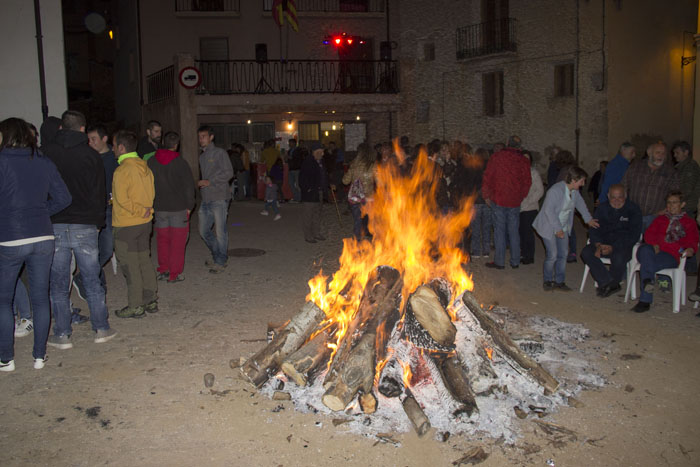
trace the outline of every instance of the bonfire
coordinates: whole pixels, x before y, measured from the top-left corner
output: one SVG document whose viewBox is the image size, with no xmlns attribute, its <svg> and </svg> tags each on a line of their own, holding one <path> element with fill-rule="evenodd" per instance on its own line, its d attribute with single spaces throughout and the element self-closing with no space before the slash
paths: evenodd
<svg viewBox="0 0 700 467">
<path fill-rule="evenodd" d="M 346 417 L 362 416 L 362 424 L 374 424 L 377 430 L 397 425 L 398 418 L 408 420 L 418 434 L 423 436 L 432 425 L 452 432 L 499 422 L 534 407 L 550 409 L 562 400 L 558 381 L 533 358 L 543 347 L 541 342 L 516 343 L 503 329 L 500 315 L 482 307 L 472 293 L 475 284 L 467 270 L 469 257 L 458 247 L 471 218 L 473 197 L 463 199 L 458 209 L 443 215 L 435 201 L 441 169 L 422 152 L 409 168 L 399 147 L 395 146 L 397 159 L 379 167 L 373 199 L 363 206 L 363 213 L 368 215 L 372 240 L 345 239 L 339 269 L 329 277 L 321 273 L 309 281 L 310 293 L 300 311 L 274 333 L 274 340 L 240 366 L 243 376 L 255 386 L 271 392 L 283 388 L 294 396 L 298 406 L 316 411 L 321 407 Z M 502 400 L 504 405 L 494 409 L 494 400 Z M 367 416 L 380 416 L 374 422 Z"/>
</svg>

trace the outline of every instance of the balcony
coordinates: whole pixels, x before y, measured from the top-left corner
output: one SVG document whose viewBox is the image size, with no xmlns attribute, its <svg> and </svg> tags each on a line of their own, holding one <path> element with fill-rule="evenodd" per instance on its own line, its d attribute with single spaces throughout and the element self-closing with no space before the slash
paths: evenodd
<svg viewBox="0 0 700 467">
<path fill-rule="evenodd" d="M 195 65 L 202 73 L 202 84 L 195 91 L 200 94 L 285 94 L 318 93 L 373 94 L 382 93 L 394 94 L 399 92 L 399 78 L 398 63 L 394 61 L 310 60 L 295 60 L 259 62 L 252 60 L 231 60 L 227 61 L 196 61 Z"/>
<path fill-rule="evenodd" d="M 192 15 L 227 14 L 236 14 L 240 13 L 240 0 L 175 0 L 175 10 L 177 14 Z"/>
<path fill-rule="evenodd" d="M 515 19 L 511 18 L 502 18 L 502 19 L 464 27 L 457 29 L 457 59 L 461 59 L 478 57 L 507 52 L 516 52 L 515 29 Z"/>
<path fill-rule="evenodd" d="M 296 10 L 299 13 L 332 13 L 336 12 L 341 13 L 383 13 L 385 10 L 385 0 L 295 0 Z M 274 0 L 263 0 L 263 10 L 267 12 L 271 11 Z"/>
<path fill-rule="evenodd" d="M 174 98 L 174 89 L 175 83 L 174 66 L 170 66 L 165 68 L 147 76 L 147 81 L 148 103 L 155 103 L 165 101 Z"/>
</svg>

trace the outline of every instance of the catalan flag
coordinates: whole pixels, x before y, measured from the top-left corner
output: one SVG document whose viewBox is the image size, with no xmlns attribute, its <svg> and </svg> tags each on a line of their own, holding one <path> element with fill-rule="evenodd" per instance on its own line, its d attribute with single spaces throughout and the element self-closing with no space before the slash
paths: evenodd
<svg viewBox="0 0 700 467">
<path fill-rule="evenodd" d="M 289 24 L 295 32 L 298 32 L 298 21 L 296 11 L 296 6 L 294 0 L 274 0 L 272 8 L 272 14 L 278 26 L 282 27 L 286 18 Z"/>
</svg>

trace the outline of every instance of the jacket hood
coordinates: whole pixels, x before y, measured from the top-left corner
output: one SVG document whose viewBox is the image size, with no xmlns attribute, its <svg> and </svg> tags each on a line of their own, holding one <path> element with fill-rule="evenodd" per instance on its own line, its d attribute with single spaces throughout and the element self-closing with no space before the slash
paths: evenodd
<svg viewBox="0 0 700 467">
<path fill-rule="evenodd" d="M 158 149 L 155 154 L 155 159 L 164 166 L 168 164 L 178 157 L 179 157 L 179 153 L 177 152 L 165 149 Z"/>
<path fill-rule="evenodd" d="M 88 144 L 88 139 L 87 135 L 83 132 L 72 130 L 60 129 L 56 135 L 54 142 L 59 145 L 65 148 L 70 148 L 84 144 Z"/>
<path fill-rule="evenodd" d="M 55 138 L 58 132 L 62 122 L 58 117 L 50 116 L 43 122 L 40 128 L 41 146 L 44 146 L 52 142 Z"/>
<path fill-rule="evenodd" d="M 151 171 L 148 167 L 147 162 L 142 159 L 138 157 L 131 157 L 123 160 L 120 164 L 120 166 L 126 166 L 130 167 L 132 166 L 138 169 L 140 174 L 146 174 Z"/>
</svg>

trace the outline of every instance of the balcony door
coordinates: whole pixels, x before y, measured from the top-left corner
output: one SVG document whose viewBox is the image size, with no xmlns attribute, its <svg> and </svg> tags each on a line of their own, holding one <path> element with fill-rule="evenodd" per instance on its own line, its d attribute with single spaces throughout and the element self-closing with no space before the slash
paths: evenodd
<svg viewBox="0 0 700 467">
<path fill-rule="evenodd" d="M 339 62 L 338 88 L 341 92 L 358 93 L 364 93 L 373 92 L 375 87 L 374 51 L 372 39 L 361 38 L 362 40 L 357 39 L 350 45 L 346 45 L 338 48 Z"/>
<path fill-rule="evenodd" d="M 222 94 L 231 92 L 229 66 L 229 58 L 228 37 L 206 37 L 200 39 L 200 56 L 203 79 L 203 83 L 205 90 L 211 94 Z"/>
<path fill-rule="evenodd" d="M 509 0 L 482 0 L 482 5 L 483 41 L 482 48 L 489 50 L 503 50 L 505 46 L 509 43 L 509 30 L 508 26 L 509 12 Z"/>
</svg>

